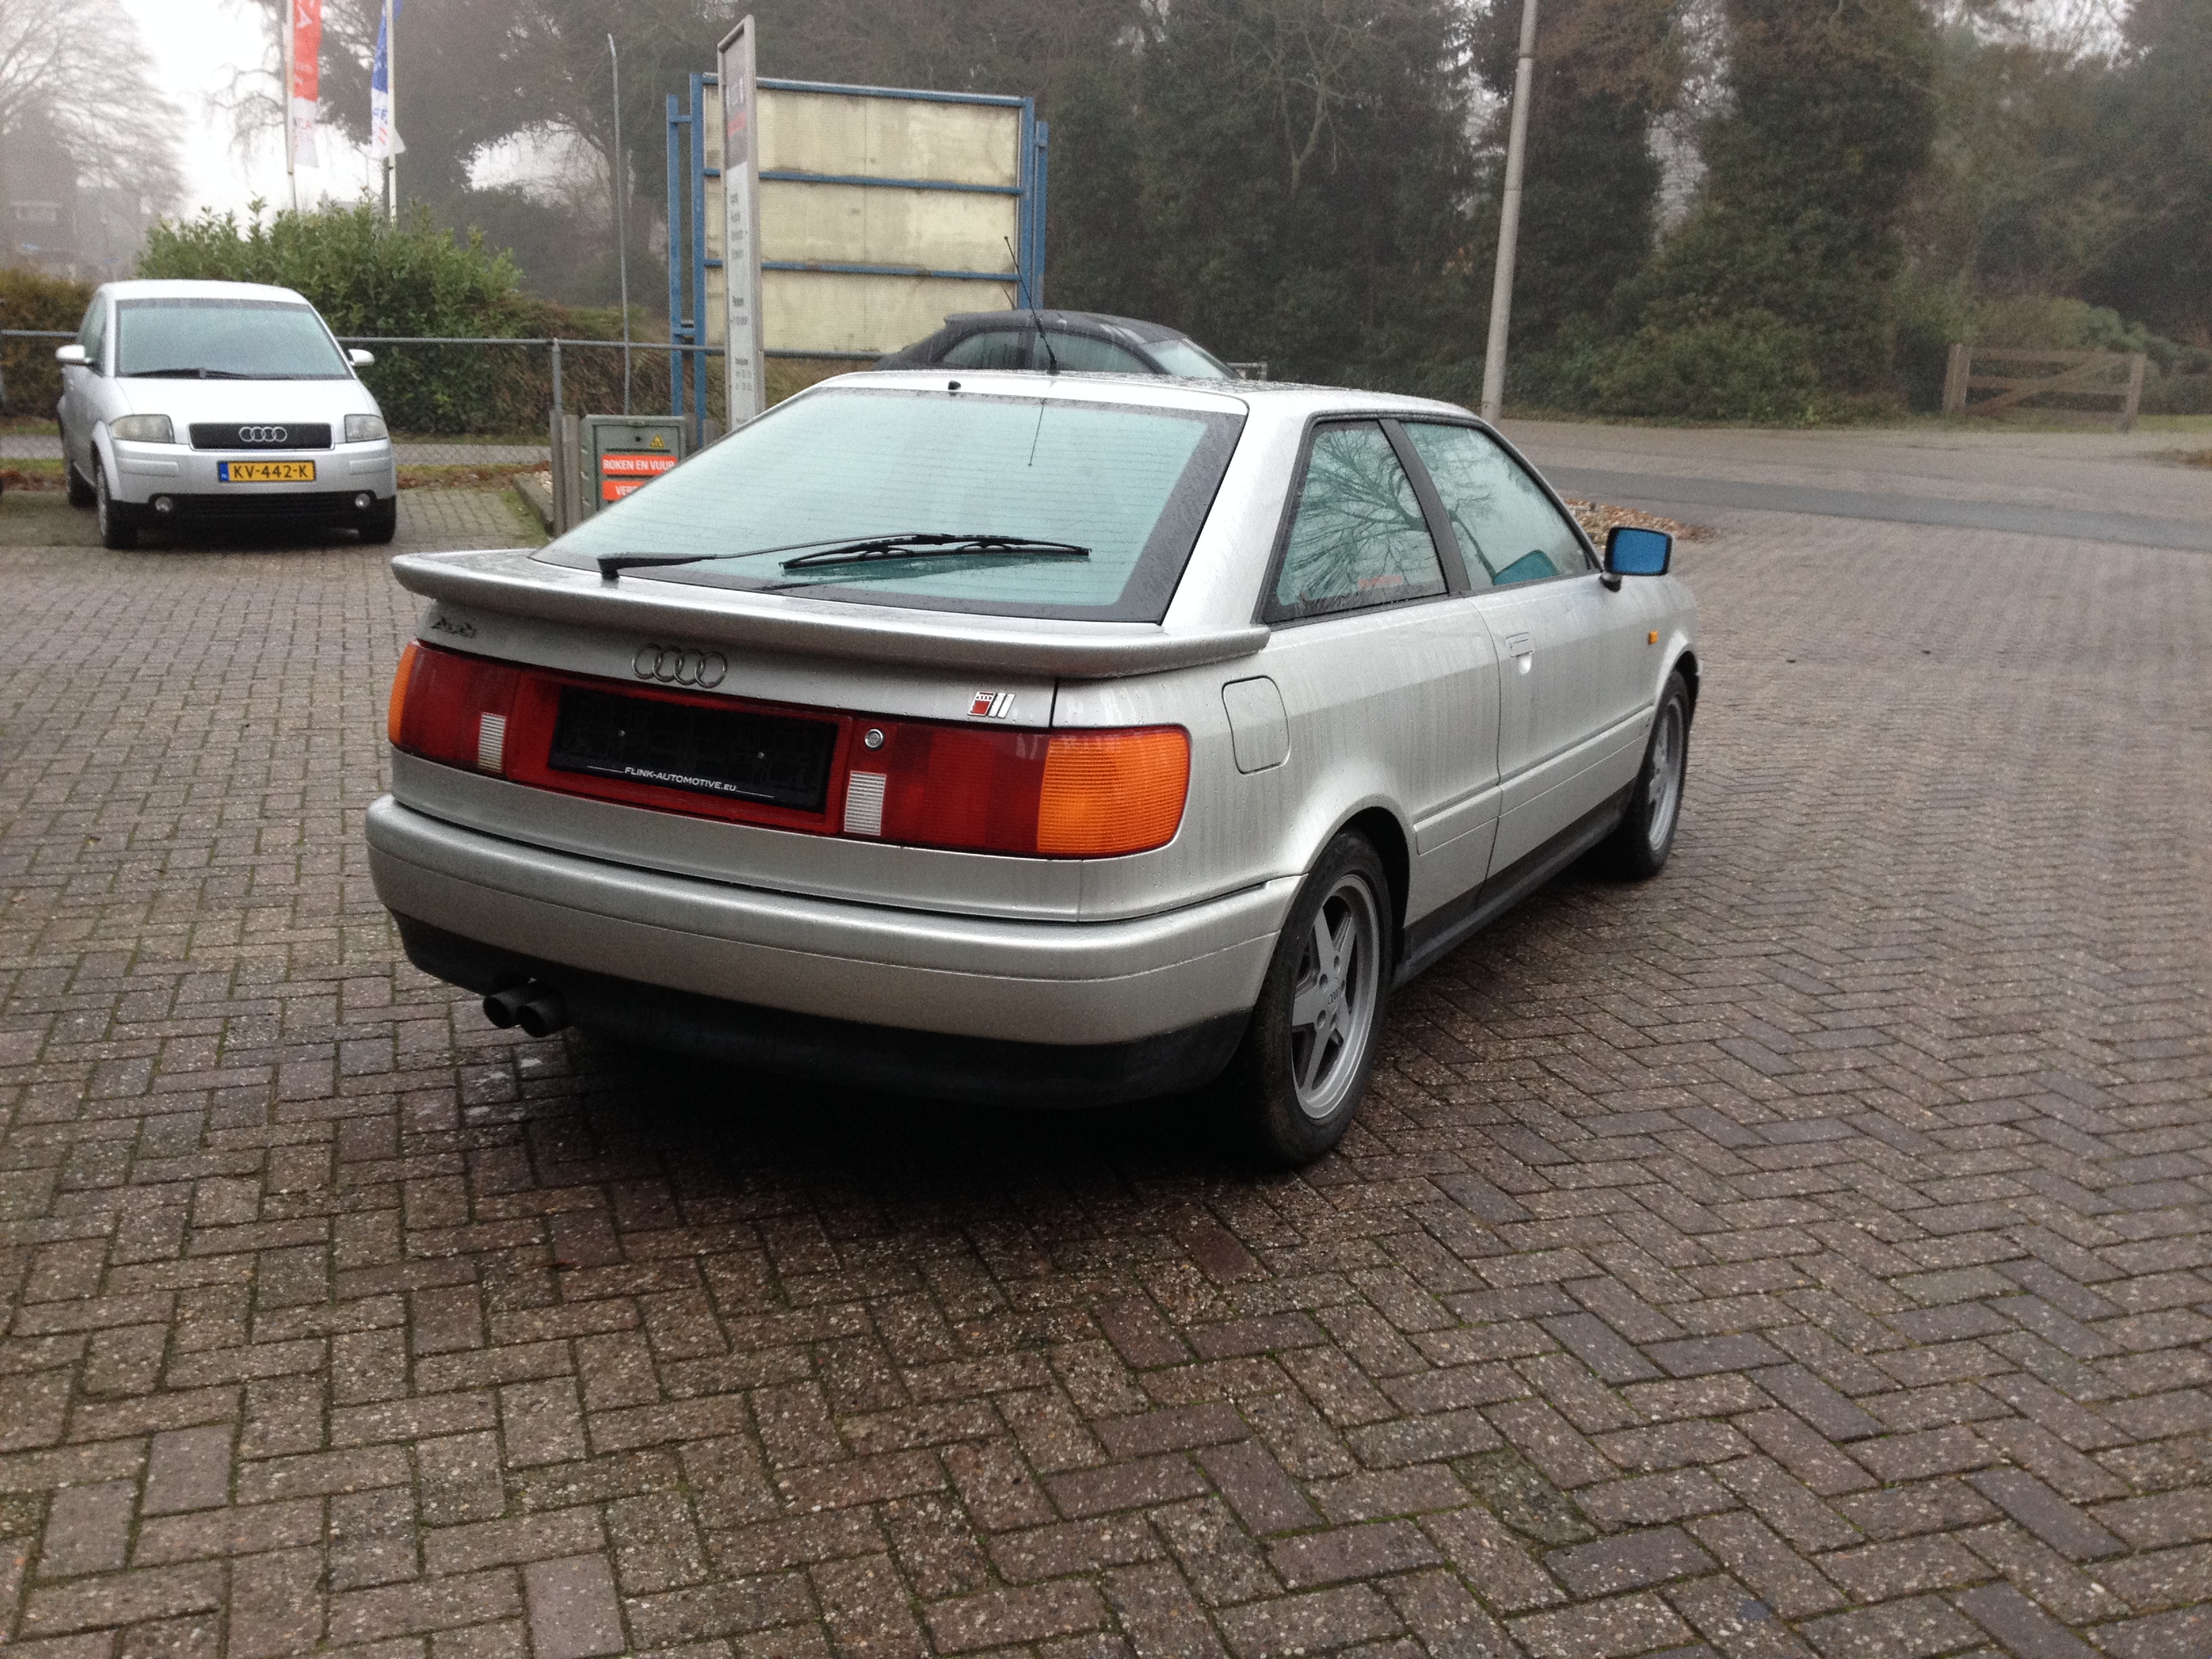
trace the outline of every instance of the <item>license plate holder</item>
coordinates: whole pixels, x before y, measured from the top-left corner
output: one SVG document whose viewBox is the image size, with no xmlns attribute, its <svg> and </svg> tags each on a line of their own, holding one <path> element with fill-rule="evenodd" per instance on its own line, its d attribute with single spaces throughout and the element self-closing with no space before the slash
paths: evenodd
<svg viewBox="0 0 2212 1659">
<path fill-rule="evenodd" d="M 226 483 L 309 483 L 316 480 L 316 463 L 309 460 L 264 462 L 252 461 L 226 461 L 218 463 L 218 480 Z"/>
</svg>

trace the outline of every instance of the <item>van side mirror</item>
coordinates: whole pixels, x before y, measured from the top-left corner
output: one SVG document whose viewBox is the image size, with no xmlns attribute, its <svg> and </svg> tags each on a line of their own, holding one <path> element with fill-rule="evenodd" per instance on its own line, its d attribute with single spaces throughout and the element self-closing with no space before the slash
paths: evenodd
<svg viewBox="0 0 2212 1659">
<path fill-rule="evenodd" d="M 348 349 L 347 356 L 350 366 L 357 370 L 374 366 L 376 361 L 374 354 L 369 350 L 356 348 Z"/>
<path fill-rule="evenodd" d="M 1672 535 L 1645 528 L 1621 525 L 1613 526 L 1607 535 L 1604 566 L 1608 574 L 1655 576 L 1667 574 L 1671 559 Z"/>
<path fill-rule="evenodd" d="M 63 367 L 88 368 L 89 362 L 87 352 L 82 344 L 73 343 L 57 349 L 54 355 L 57 362 Z"/>
</svg>

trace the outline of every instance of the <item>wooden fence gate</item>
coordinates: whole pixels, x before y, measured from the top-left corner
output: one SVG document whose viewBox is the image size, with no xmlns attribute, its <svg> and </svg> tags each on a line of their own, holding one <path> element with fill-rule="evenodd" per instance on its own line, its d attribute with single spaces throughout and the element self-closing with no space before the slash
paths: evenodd
<svg viewBox="0 0 2212 1659">
<path fill-rule="evenodd" d="M 2146 354 L 1969 346 L 1955 343 L 1950 347 L 1942 408 L 1947 414 L 1988 415 L 2025 405 L 2030 399 L 2057 392 L 2073 397 L 2114 400 L 2119 404 L 2116 430 L 2131 431 L 2137 419 L 2147 368 Z M 2022 375 L 1978 374 L 1972 372 L 1978 361 L 2005 365 L 2049 365 L 2057 372 Z M 1998 396 L 1970 402 L 1970 392 L 1995 390 Z"/>
</svg>

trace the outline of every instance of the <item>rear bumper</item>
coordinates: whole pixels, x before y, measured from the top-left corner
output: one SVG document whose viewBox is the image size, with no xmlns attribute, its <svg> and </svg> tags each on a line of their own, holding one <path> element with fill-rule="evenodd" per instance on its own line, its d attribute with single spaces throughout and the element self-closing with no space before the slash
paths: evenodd
<svg viewBox="0 0 2212 1659">
<path fill-rule="evenodd" d="M 728 1002 L 917 1033 L 1069 1048 L 1139 1042 L 1232 1016 L 1240 1023 L 1254 1002 L 1297 882 L 1280 879 L 1159 916 L 1098 923 L 1017 921 L 852 903 L 674 876 L 532 847 L 443 822 L 385 797 L 371 805 L 367 827 L 372 877 L 381 901 L 398 915 L 520 958 Z"/>
<path fill-rule="evenodd" d="M 967 1103 L 1018 1107 L 1083 1108 L 1153 1097 L 1200 1087 L 1222 1072 L 1241 1040 L 1247 1017 L 1229 1014 L 1176 1031 L 1126 1042 L 1068 1046 L 946 1036 L 795 1013 L 678 991 L 549 962 L 460 938 L 410 916 L 395 916 L 410 960 L 424 972 L 471 990 L 488 992 L 531 979 L 555 986 L 575 1023 L 627 1042 L 749 1071 Z"/>
</svg>

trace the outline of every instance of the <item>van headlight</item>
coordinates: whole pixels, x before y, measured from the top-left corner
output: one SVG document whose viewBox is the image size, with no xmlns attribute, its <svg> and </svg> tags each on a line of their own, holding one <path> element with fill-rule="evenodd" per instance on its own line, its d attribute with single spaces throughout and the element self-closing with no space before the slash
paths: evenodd
<svg viewBox="0 0 2212 1659">
<path fill-rule="evenodd" d="M 112 436 L 121 441 L 166 444 L 174 442 L 173 426 L 169 416 L 155 414 L 134 414 L 116 418 L 109 424 Z"/>
<path fill-rule="evenodd" d="M 389 435 L 386 422 L 380 415 L 355 413 L 347 415 L 344 422 L 344 441 L 351 443 L 386 440 Z"/>
</svg>

